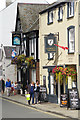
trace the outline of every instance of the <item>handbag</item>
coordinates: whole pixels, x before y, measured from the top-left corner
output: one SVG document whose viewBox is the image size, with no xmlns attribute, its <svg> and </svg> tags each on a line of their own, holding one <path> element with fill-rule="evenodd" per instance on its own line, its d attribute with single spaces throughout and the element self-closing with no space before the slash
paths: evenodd
<svg viewBox="0 0 80 120">
<path fill-rule="evenodd" d="M 30 100 L 30 94 L 26 94 L 26 100 Z"/>
</svg>

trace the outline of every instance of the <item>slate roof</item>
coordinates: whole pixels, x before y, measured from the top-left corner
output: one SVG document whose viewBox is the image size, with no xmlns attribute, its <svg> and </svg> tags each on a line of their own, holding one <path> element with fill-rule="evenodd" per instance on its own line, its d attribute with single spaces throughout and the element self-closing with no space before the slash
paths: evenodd
<svg viewBox="0 0 80 120">
<path fill-rule="evenodd" d="M 43 10 L 49 6 L 49 4 L 29 4 L 19 3 L 18 6 L 20 18 L 22 28 L 23 32 L 26 32 L 34 30 L 39 30 L 39 12 Z"/>
<path fill-rule="evenodd" d="M 4 46 L 4 48 L 5 54 L 7 59 L 11 58 L 12 53 L 12 49 L 16 50 L 16 47 Z"/>
</svg>

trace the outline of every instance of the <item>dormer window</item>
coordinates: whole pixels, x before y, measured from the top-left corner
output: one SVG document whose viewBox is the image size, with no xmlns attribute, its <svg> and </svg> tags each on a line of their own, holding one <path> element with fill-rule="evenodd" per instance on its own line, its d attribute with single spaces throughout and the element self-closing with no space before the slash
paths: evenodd
<svg viewBox="0 0 80 120">
<path fill-rule="evenodd" d="M 68 5 L 67 14 L 68 19 L 69 18 L 74 16 L 74 2 L 70 2 L 66 5 Z"/>
<path fill-rule="evenodd" d="M 48 24 L 54 23 L 53 22 L 53 11 L 49 11 L 48 14 Z"/>
</svg>

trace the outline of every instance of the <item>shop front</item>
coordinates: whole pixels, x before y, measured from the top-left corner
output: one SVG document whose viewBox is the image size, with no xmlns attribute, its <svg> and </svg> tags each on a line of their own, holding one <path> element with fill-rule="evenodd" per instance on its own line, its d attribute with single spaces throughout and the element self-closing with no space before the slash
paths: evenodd
<svg viewBox="0 0 80 120">
<path fill-rule="evenodd" d="M 44 66 L 43 69 L 47 69 L 48 71 L 48 85 L 49 93 L 47 94 L 48 98 L 48 101 L 54 103 L 58 103 L 59 105 L 61 101 L 60 98 L 61 100 L 61 95 L 66 94 L 68 95 L 68 90 L 70 89 L 77 88 L 76 83 L 77 85 L 77 76 L 76 78 L 77 74 L 76 69 L 76 65 L 66 65 L 65 68 L 62 66 L 47 66 L 49 67 Z"/>
</svg>

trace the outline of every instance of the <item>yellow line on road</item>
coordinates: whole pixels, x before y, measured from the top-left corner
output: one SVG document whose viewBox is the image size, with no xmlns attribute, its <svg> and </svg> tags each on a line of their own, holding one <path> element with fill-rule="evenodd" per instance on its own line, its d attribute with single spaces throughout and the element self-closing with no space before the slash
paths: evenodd
<svg viewBox="0 0 80 120">
<path fill-rule="evenodd" d="M 20 106 L 22 106 L 26 108 L 32 109 L 36 111 L 37 111 L 50 115 L 55 116 L 59 118 L 67 118 L 69 117 L 65 117 L 54 113 L 45 112 L 41 110 L 27 106 L 23 105 L 19 103 L 14 102 L 10 100 L 8 100 L 4 98 L 0 98 L 1 99 L 5 100 L 6 101 L 10 102 L 14 104 L 16 104 Z"/>
</svg>

